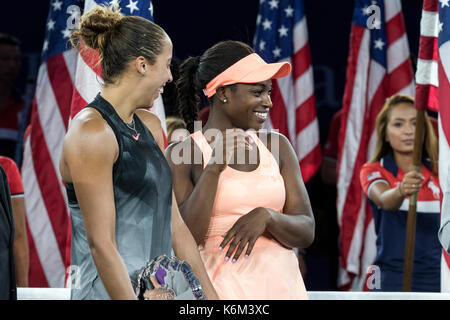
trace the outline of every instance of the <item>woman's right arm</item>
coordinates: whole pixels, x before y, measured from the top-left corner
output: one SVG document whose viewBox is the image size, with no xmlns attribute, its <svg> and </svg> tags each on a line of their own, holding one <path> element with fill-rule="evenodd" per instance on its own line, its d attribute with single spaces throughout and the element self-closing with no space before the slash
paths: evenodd
<svg viewBox="0 0 450 320">
<path fill-rule="evenodd" d="M 213 206 L 217 190 L 218 180 L 221 172 L 218 166 L 212 165 L 206 166 L 195 186 L 194 185 L 191 178 L 191 171 L 194 161 L 194 152 L 201 152 L 190 139 L 186 140 L 177 144 L 170 145 L 166 150 L 166 158 L 171 168 L 173 175 L 173 187 L 179 208 L 180 213 L 193 236 L 197 244 L 202 243 L 207 232 L 210 221 Z M 183 152 L 188 148 L 192 148 L 191 159 L 186 159 L 188 163 L 183 163 L 179 164 L 174 157 L 178 157 L 183 158 Z"/>
<path fill-rule="evenodd" d="M 63 147 L 63 162 L 73 183 L 82 214 L 87 238 L 91 251 L 92 256 L 101 279 L 111 299 L 136 299 L 126 267 L 117 249 L 115 238 L 115 212 L 112 171 L 113 165 L 118 153 L 118 146 L 113 132 L 102 119 L 92 117 L 87 119 L 75 120 L 65 139 Z"/>
<path fill-rule="evenodd" d="M 375 181 L 368 191 L 368 197 L 379 207 L 385 210 L 395 211 L 399 209 L 403 202 L 406 196 L 419 192 L 422 182 L 423 178 L 421 174 L 413 170 L 404 175 L 404 179 L 396 187 L 392 188 L 384 181 Z"/>
<path fill-rule="evenodd" d="M 249 148 L 249 135 L 240 129 L 235 129 L 221 132 L 217 131 L 214 142 L 211 144 L 212 152 L 212 156 L 195 185 L 194 184 L 191 177 L 191 170 L 193 166 L 196 154 L 201 154 L 201 151 L 192 139 L 187 139 L 177 144 L 173 144 L 166 149 L 166 158 L 171 168 L 173 175 L 173 187 L 181 215 L 192 234 L 197 244 L 201 244 L 207 232 L 217 191 L 218 181 L 221 173 L 227 166 L 231 158 L 239 148 Z M 184 157 L 184 151 L 190 150 L 190 157 Z M 180 158 L 189 163 L 179 163 Z"/>
</svg>

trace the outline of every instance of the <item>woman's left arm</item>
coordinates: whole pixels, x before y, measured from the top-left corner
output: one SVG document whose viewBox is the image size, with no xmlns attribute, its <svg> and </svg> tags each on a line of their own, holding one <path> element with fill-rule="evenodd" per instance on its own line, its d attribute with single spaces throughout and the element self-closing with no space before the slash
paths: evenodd
<svg viewBox="0 0 450 320">
<path fill-rule="evenodd" d="M 295 247 L 306 248 L 310 246 L 314 239 L 315 223 L 308 194 L 303 181 L 298 159 L 292 146 L 286 137 L 280 134 L 272 134 L 272 139 L 279 139 L 280 167 L 280 171 L 284 181 L 286 192 L 286 198 L 283 213 L 268 209 L 271 215 L 267 229 L 279 242 L 288 247 Z"/>
<path fill-rule="evenodd" d="M 270 146 L 279 145 L 278 151 L 271 147 L 274 156 L 279 156 L 280 162 L 280 172 L 283 178 L 286 191 L 286 198 L 283 213 L 266 208 L 259 207 L 254 209 L 247 214 L 238 219 L 231 229 L 226 233 L 219 249 L 224 248 L 230 241 L 230 245 L 225 256 L 225 260 L 229 259 L 236 248 L 236 252 L 233 257 L 233 262 L 238 259 L 246 246 L 246 257 L 250 254 L 257 239 L 266 231 L 267 231 L 284 246 L 291 248 L 297 247 L 302 248 L 306 248 L 310 246 L 314 239 L 315 223 L 308 195 L 302 179 L 299 163 L 295 152 L 287 138 L 280 134 L 272 133 L 270 136 L 271 141 Z M 278 145 L 273 139 L 277 139 Z"/>
<path fill-rule="evenodd" d="M 192 268 L 195 275 L 199 280 L 207 299 L 212 300 L 219 300 L 218 296 L 212 284 L 199 254 L 196 243 L 180 214 L 175 196 L 172 190 L 172 246 L 176 256 L 180 259 L 186 261 Z M 139 110 L 136 113 L 147 126 L 164 154 L 164 140 L 162 128 L 158 118 L 147 111 Z"/>
</svg>

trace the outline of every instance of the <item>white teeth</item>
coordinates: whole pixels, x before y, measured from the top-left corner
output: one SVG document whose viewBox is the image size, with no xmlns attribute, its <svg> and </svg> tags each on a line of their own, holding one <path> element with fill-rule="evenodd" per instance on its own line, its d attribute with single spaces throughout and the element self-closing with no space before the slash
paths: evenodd
<svg viewBox="0 0 450 320">
<path fill-rule="evenodd" d="M 161 88 L 160 87 L 158 91 L 160 91 L 158 92 L 162 94 L 164 90 L 162 87 Z"/>
<path fill-rule="evenodd" d="M 268 114 L 267 112 L 262 113 L 260 112 L 254 112 L 255 114 L 256 115 L 261 118 L 266 119 Z"/>
</svg>

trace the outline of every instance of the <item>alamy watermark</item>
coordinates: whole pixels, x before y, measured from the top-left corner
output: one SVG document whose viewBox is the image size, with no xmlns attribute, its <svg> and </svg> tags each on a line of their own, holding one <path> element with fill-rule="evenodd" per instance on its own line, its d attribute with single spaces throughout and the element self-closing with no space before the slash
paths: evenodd
<svg viewBox="0 0 450 320">
<path fill-rule="evenodd" d="M 375 265 L 372 265 L 367 268 L 367 274 L 368 276 L 366 281 L 366 285 L 369 290 L 375 290 L 373 289 L 380 290 L 381 288 L 381 271 L 379 266 Z"/>
<path fill-rule="evenodd" d="M 81 14 L 81 10 L 79 6 L 75 5 L 71 5 L 67 7 L 66 13 L 70 15 L 67 19 L 66 24 L 68 30 L 72 30 L 79 29 L 80 27 Z"/>
<path fill-rule="evenodd" d="M 363 9 L 364 11 L 364 15 L 370 15 L 367 20 L 366 23 L 367 28 L 371 30 L 376 29 L 381 29 L 381 10 L 379 6 L 375 4 L 373 4 Z"/>
<path fill-rule="evenodd" d="M 76 289 L 80 289 L 80 282 L 81 278 L 80 267 L 77 265 L 70 265 L 66 270 L 66 275 L 67 275 L 65 287 L 67 288 Z"/>
</svg>

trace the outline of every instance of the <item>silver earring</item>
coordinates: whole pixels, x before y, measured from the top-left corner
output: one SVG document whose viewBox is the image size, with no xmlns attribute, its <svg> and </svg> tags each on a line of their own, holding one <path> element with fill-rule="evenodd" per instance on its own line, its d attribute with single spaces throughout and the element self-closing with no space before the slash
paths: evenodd
<svg viewBox="0 0 450 320">
<path fill-rule="evenodd" d="M 226 97 L 223 101 L 225 104 L 227 101 Z"/>
</svg>

